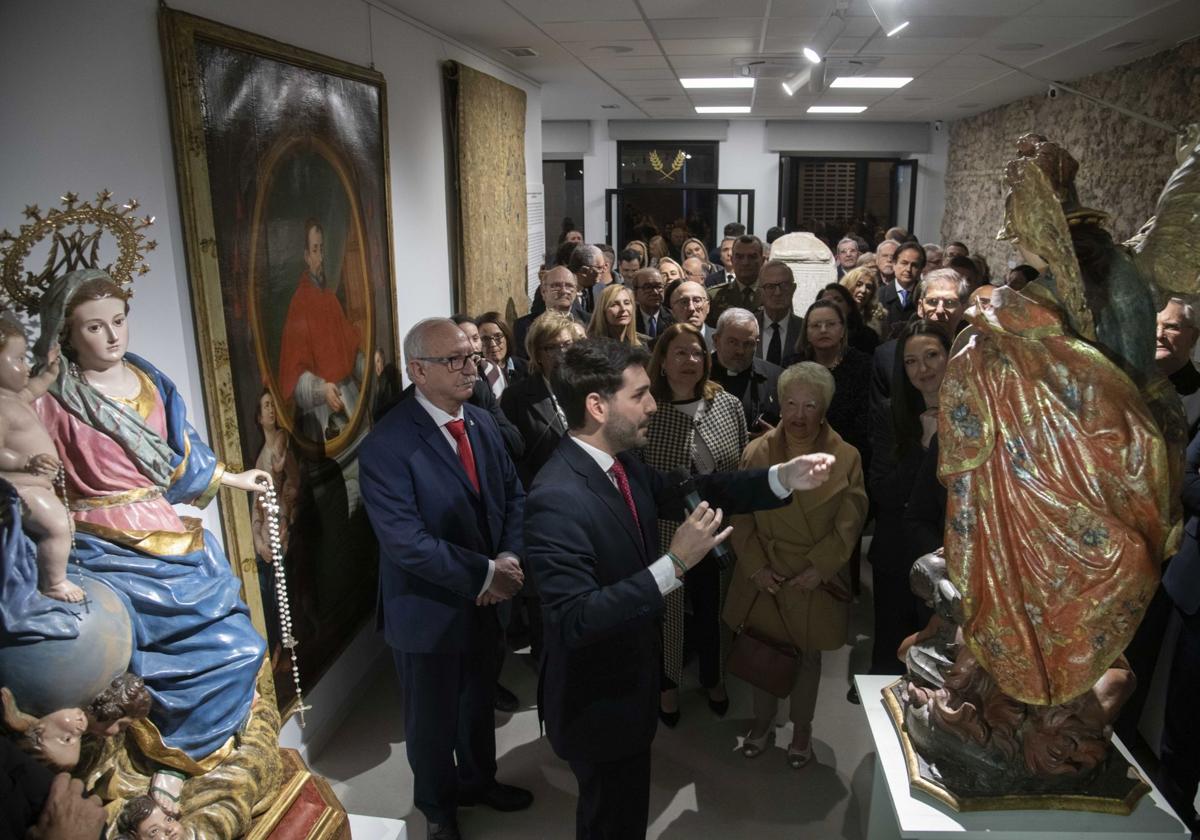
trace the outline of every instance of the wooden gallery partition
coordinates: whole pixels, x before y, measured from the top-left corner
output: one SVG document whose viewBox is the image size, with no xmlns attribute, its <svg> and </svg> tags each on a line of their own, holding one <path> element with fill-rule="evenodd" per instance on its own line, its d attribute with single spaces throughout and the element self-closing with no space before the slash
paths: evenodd
<svg viewBox="0 0 1200 840">
<path fill-rule="evenodd" d="M 527 310 L 527 236 L 525 148 L 526 92 L 457 62 L 447 61 L 443 66 L 447 143 L 448 208 L 455 310 L 474 315 L 497 309 L 511 321 Z"/>
</svg>

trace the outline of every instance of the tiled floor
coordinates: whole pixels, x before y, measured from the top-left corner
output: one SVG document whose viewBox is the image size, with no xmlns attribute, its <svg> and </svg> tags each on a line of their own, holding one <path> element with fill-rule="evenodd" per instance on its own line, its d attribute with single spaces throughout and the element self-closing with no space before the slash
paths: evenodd
<svg viewBox="0 0 1200 840">
<path fill-rule="evenodd" d="M 869 566 L 864 565 L 864 596 L 852 608 L 852 635 L 856 644 L 824 655 L 822 680 L 814 725 L 817 760 L 799 772 L 788 767 L 784 751 L 791 738 L 790 724 L 777 728 L 777 749 L 748 761 L 737 750 L 751 715 L 750 691 L 744 684 L 730 681 L 731 709 L 723 720 L 713 716 L 695 682 L 693 664 L 690 689 L 685 681 L 681 723 L 673 731 L 660 726 L 654 745 L 649 838 L 751 838 L 755 840 L 860 838 L 873 770 L 869 732 L 861 708 L 845 701 L 849 673 L 866 669 L 870 619 Z M 573 836 L 576 791 L 573 775 L 539 734 L 535 702 L 536 677 L 527 653 L 508 658 L 502 680 L 523 702 L 516 715 L 497 715 L 498 779 L 532 789 L 536 800 L 528 811 L 502 815 L 484 808 L 461 809 L 458 818 L 465 838 L 554 840 Z M 390 667 L 382 670 L 324 750 L 311 761 L 313 769 L 327 777 L 349 812 L 407 819 L 410 838 L 424 838 L 424 819 L 412 808 L 411 773 L 405 753 L 401 700 L 396 676 Z"/>
</svg>

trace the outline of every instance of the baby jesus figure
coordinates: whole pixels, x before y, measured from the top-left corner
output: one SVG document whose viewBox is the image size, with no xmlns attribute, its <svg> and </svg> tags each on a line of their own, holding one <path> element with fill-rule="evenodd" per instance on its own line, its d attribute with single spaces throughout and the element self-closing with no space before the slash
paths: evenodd
<svg viewBox="0 0 1200 840">
<path fill-rule="evenodd" d="M 85 590 L 67 580 L 67 567 L 73 539 L 71 518 L 63 500 L 56 493 L 54 481 L 61 468 L 52 440 L 32 406 L 33 401 L 45 393 L 58 374 L 60 362 L 58 347 L 51 349 L 46 369 L 31 379 L 27 356 L 27 342 L 23 328 L 10 314 L 0 315 L 0 475 L 14 486 L 23 501 L 23 526 L 36 543 L 40 592 L 48 597 L 67 602 L 82 602 Z"/>
</svg>

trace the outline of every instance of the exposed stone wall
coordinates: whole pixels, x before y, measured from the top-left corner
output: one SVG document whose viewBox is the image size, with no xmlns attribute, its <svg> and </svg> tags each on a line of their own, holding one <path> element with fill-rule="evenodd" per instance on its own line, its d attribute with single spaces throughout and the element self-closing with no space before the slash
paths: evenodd
<svg viewBox="0 0 1200 840">
<path fill-rule="evenodd" d="M 950 124 L 945 211 L 942 227 L 942 241 L 960 240 L 987 258 L 993 273 L 1001 272 L 1018 254 L 1008 243 L 994 241 L 1003 219 L 1003 167 L 1015 154 L 1015 140 L 1025 132 L 1039 132 L 1069 150 L 1081 163 L 1077 183 L 1081 203 L 1111 213 L 1113 235 L 1119 242 L 1132 236 L 1152 213 L 1160 191 L 1176 165 L 1174 135 L 1071 94 L 1063 94 L 1053 101 L 1039 94 Z M 1072 88 L 1173 125 L 1200 121 L 1200 37 L 1134 63 L 1070 82 Z"/>
</svg>

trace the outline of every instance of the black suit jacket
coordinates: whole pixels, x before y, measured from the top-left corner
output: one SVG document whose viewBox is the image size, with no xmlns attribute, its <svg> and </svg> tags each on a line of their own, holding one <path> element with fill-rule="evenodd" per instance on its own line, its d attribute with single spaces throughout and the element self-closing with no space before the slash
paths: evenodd
<svg viewBox="0 0 1200 840">
<path fill-rule="evenodd" d="M 723 267 L 715 270 L 706 276 L 704 284 L 706 288 L 710 288 L 722 285 L 733 280 L 733 276 L 732 271 L 727 275 Z"/>
<path fill-rule="evenodd" d="M 663 332 L 669 326 L 674 323 L 674 315 L 664 306 L 660 306 L 658 316 L 658 330 L 655 337 Z M 636 322 L 636 326 L 637 332 L 643 335 L 649 335 L 646 326 L 646 319 L 640 308 L 635 306 Z"/>
<path fill-rule="evenodd" d="M 790 313 L 785 323 L 785 335 L 781 336 L 782 344 L 780 362 L 797 352 L 798 344 L 804 325 L 804 319 L 794 313 Z M 755 355 L 759 358 L 765 360 L 770 340 L 768 324 L 764 311 L 760 309 L 756 314 L 760 330 L 759 345 Z"/>
<path fill-rule="evenodd" d="M 773 426 L 781 419 L 777 395 L 778 378 L 782 371 L 781 367 L 769 363 L 757 356 L 753 357 L 749 385 L 741 392 L 726 386 L 729 376 L 715 352 L 711 354 L 712 378 L 719 382 L 742 401 L 750 434 L 755 435 L 762 430 L 756 426 L 760 416 Z"/>
<path fill-rule="evenodd" d="M 888 335 L 893 326 L 907 322 L 910 317 L 916 313 L 916 307 L 915 284 L 908 294 L 907 304 L 902 307 L 894 281 L 880 286 L 878 301 L 887 314 L 885 325 L 885 336 Z"/>
<path fill-rule="evenodd" d="M 1195 615 L 1200 608 L 1200 433 L 1193 438 L 1188 447 L 1183 481 L 1182 496 L 1185 514 L 1184 532 L 1179 550 L 1166 567 L 1162 583 L 1174 603 L 1186 615 Z"/>
<path fill-rule="evenodd" d="M 519 476 L 527 489 L 531 487 L 535 476 L 557 447 L 566 430 L 555 409 L 552 397 L 541 373 L 535 373 L 504 390 L 500 401 L 502 409 L 509 420 L 521 434 L 524 442 L 524 456 L 516 463 Z"/>
<path fill-rule="evenodd" d="M 553 750 L 563 759 L 602 762 L 633 756 L 648 749 L 656 730 L 661 664 L 659 617 L 665 602 L 647 566 L 660 556 L 657 534 L 658 517 L 681 518 L 684 512 L 677 492 L 661 474 L 627 451 L 617 457 L 627 473 L 640 524 L 639 530 L 618 490 L 586 451 L 567 435 L 538 474 L 526 504 L 526 552 L 543 604 L 545 643 L 539 686 L 539 706 Z M 766 470 L 696 476 L 695 481 L 701 495 L 728 514 L 782 506 L 789 499 L 779 499 L 770 489 Z"/>
</svg>

